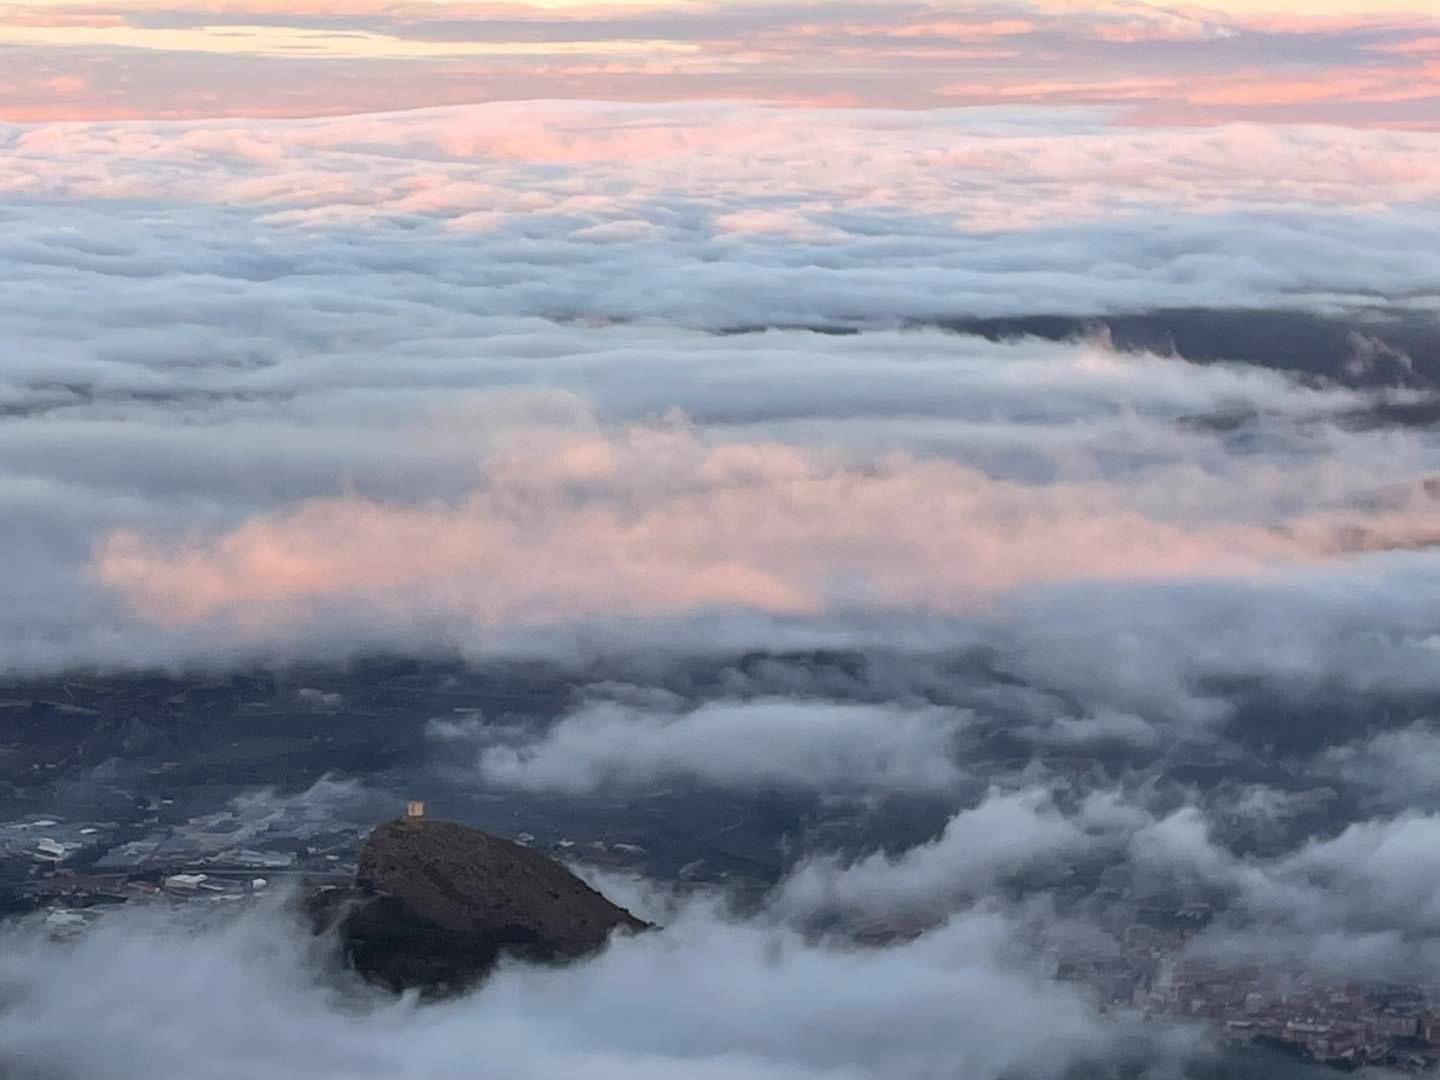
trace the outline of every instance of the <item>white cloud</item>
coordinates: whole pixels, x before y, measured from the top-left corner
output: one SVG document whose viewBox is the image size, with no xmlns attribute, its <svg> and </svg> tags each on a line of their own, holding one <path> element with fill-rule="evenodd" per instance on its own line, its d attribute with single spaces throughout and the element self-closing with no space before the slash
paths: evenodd
<svg viewBox="0 0 1440 1080">
<path fill-rule="evenodd" d="M 913 920 L 941 920 L 951 912 L 970 906 L 996 889 L 1008 877 L 1029 870 L 1043 870 L 1052 877 L 1072 860 L 1092 848 L 1097 839 L 1088 832 L 1086 815 L 1093 810 L 1104 824 L 1113 827 L 1116 804 L 1103 800 L 1077 815 L 1067 815 L 1054 805 L 1049 790 L 1036 787 L 1014 792 L 992 791 L 979 805 L 957 812 L 933 841 L 894 855 L 878 852 L 850 862 L 835 856 L 815 856 L 801 863 L 786 878 L 775 901 L 778 910 L 803 917 L 815 912 L 893 921 L 903 927 Z M 1120 818 L 1127 823 L 1133 815 L 1125 811 Z"/>
<path fill-rule="evenodd" d="M 1436 148 L 1428 135 L 1259 125 L 1195 131 L 1112 127 L 1093 109 L 981 109 L 903 113 L 799 110 L 736 105 L 634 106 L 556 103 L 503 104 L 307 122 L 77 125 L 0 129 L 7 152 L 0 188 L 16 201 L 0 260 L 26 269 L 28 303 L 16 309 L 27 323 L 66 303 L 86 278 L 64 277 L 66 266 L 104 275 L 108 289 L 89 293 L 92 318 L 164 302 L 184 282 L 180 323 L 261 307 L 266 317 L 235 324 L 263 335 L 268 320 L 296 321 L 296 341 L 321 339 L 359 307 L 445 322 L 481 314 L 658 318 L 706 328 L 771 323 L 870 322 L 1048 311 L 1082 314 L 1188 305 L 1323 307 L 1338 296 L 1411 295 L 1437 289 Z M 735 217 L 767 226 L 734 233 Z"/>
<path fill-rule="evenodd" d="M 600 789 L 649 789 L 662 784 L 689 781 L 745 788 L 774 786 L 869 794 L 898 791 L 951 792 L 962 775 L 954 760 L 955 741 L 965 718 L 952 710 L 842 704 L 782 699 L 712 701 L 679 713 L 636 709 L 613 703 L 597 702 L 563 718 L 543 733 L 478 725 L 462 731 L 442 729 L 437 733 L 479 740 L 478 773 L 484 783 L 535 791 L 588 792 Z"/>
<path fill-rule="evenodd" d="M 572 649 L 578 640 L 679 645 L 985 640 L 1026 672 L 1076 690 L 1103 714 L 1170 715 L 1191 698 L 1197 670 L 1312 668 L 1337 653 L 1356 679 L 1418 669 L 1407 646 L 1340 648 L 1368 625 L 1406 635 L 1426 629 L 1405 595 L 1367 588 L 1402 562 L 1331 557 L 1351 526 L 1380 546 L 1425 538 L 1430 505 L 1360 506 L 1373 486 L 1409 484 L 1440 464 L 1424 432 L 1356 428 L 1344 414 L 1376 404 L 1377 394 L 1304 385 L 1271 371 L 1116 353 L 1103 343 L 990 342 L 937 331 L 718 335 L 700 330 L 798 320 L 889 324 L 915 316 L 1220 303 L 1321 307 L 1335 290 L 1413 294 L 1433 276 L 1434 146 L 1424 136 L 1311 128 L 1119 129 L 1094 110 L 809 111 L 727 105 L 643 107 L 554 102 L 289 123 L 97 124 L 5 129 L 0 184 L 12 198 L 0 251 L 0 402 L 0 530 L 9 558 L 0 623 L 0 666 L 150 662 L 233 655 L 346 655 L 365 648 Z M 1327 590 L 1343 592 L 1349 629 L 1284 614 L 1331 604 Z M 1080 640 L 1063 632 L 1077 605 L 1110 631 Z M 1187 635 L 1223 616 L 1228 628 L 1197 650 Z M 1217 600 L 1175 581 L 1229 578 Z M 1316 575 L 1272 570 L 1297 558 L 1316 563 Z M 824 228 L 823 243 L 768 225 Z M 726 234 L 729 214 L 767 229 Z M 1430 588 L 1424 575 L 1407 586 L 1418 608 Z"/>
<path fill-rule="evenodd" d="M 1428 723 L 1416 723 L 1404 727 L 1380 731 L 1362 741 L 1326 748 L 1317 764 L 1320 773 L 1351 785 L 1370 799 L 1390 808 L 1440 808 L 1440 792 L 1435 791 L 1435 776 L 1440 773 L 1440 735 Z M 1433 647 L 1434 643 L 1426 641 L 1420 647 Z"/>
</svg>

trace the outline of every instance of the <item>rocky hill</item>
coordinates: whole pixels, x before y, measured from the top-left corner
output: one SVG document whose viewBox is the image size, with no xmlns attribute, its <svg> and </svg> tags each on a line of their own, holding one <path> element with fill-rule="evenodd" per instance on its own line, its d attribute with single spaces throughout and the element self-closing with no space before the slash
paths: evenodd
<svg viewBox="0 0 1440 1080">
<path fill-rule="evenodd" d="M 452 993 L 484 977 L 504 953 L 531 961 L 553 963 L 576 959 L 601 949 L 614 931 L 637 931 L 649 925 L 613 903 L 550 858 L 515 843 L 460 824 L 424 818 L 396 819 L 374 830 L 362 852 L 353 889 L 325 889 L 311 898 L 311 908 L 321 928 L 339 932 L 351 965 L 365 977 L 397 990 L 415 987 L 428 994 Z"/>
</svg>

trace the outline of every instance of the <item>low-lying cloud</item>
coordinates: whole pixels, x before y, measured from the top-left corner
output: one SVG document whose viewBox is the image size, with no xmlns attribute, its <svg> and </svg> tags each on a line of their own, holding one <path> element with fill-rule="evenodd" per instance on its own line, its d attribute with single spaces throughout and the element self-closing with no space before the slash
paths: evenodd
<svg viewBox="0 0 1440 1080">
<path fill-rule="evenodd" d="M 647 791 L 663 785 L 688 782 L 740 788 L 802 788 L 834 793 L 949 792 L 963 775 L 953 760 L 956 740 L 965 716 L 942 708 L 906 708 L 764 698 L 745 701 L 711 701 L 684 712 L 670 712 L 599 701 L 564 717 L 543 733 L 484 725 L 456 726 L 452 721 L 431 725 L 436 738 L 479 741 L 478 779 L 485 784 L 542 792 Z"/>
<path fill-rule="evenodd" d="M 734 609 L 797 616 L 856 608 L 896 608 L 950 614 L 975 610 L 1017 587 L 1056 582 L 1265 575 L 1278 567 L 1362 552 L 1429 546 L 1440 538 L 1434 503 L 1423 491 L 1398 509 L 1357 513 L 1338 510 L 1287 519 L 1194 523 L 1145 512 L 1177 478 L 1159 469 L 1139 487 L 1079 482 L 1028 484 L 995 479 L 959 463 L 894 454 L 858 463 L 781 444 L 707 443 L 685 430 L 634 428 L 618 437 L 530 441 L 486 466 L 480 487 L 457 502 L 390 505 L 354 499 L 319 500 L 294 510 L 260 516 L 212 539 L 158 544 L 132 531 L 116 531 L 98 548 L 94 572 L 152 622 L 176 626 L 218 619 L 240 637 L 303 620 L 316 605 L 384 620 L 437 618 L 479 630 L 563 623 L 595 616 L 670 616 L 707 609 Z"/>
<path fill-rule="evenodd" d="M 437 1078 L 472 1075 L 477 1059 L 510 1076 L 607 1078 L 686 1075 L 735 1080 L 864 1077 L 926 1078 L 959 1070 L 972 1077 L 1055 1074 L 1118 1039 L 1075 994 L 1044 982 L 1006 949 L 1007 926 L 994 916 L 964 917 L 908 945 L 869 950 L 806 942 L 790 931 L 717 918 L 696 905 L 658 933 L 619 939 L 600 957 L 564 970 L 509 968 L 464 999 L 417 1009 L 413 1002 L 348 1001 L 316 983 L 317 949 L 273 911 L 212 927 L 198 937 L 162 913 L 117 916 L 77 943 L 58 946 L 27 930 L 9 930 L 0 962 L 0 990 L 11 1003 L 0 1015 L 0 1065 L 21 1075 L 137 1080 L 186 1060 L 215 1078 L 267 1076 L 313 1080 L 379 1073 Z"/>
</svg>

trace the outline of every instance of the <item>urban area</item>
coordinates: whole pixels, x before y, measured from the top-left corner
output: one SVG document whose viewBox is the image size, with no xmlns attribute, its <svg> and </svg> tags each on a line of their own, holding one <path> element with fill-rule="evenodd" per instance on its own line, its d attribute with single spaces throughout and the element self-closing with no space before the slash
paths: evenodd
<svg viewBox="0 0 1440 1080">
<path fill-rule="evenodd" d="M 69 679 L 0 688 L 5 740 L 0 745 L 0 915 L 39 920 L 56 939 L 77 935 L 122 906 L 144 904 L 231 906 L 237 910 L 263 896 L 353 880 L 361 846 L 372 827 L 404 811 L 403 785 L 443 784 L 444 771 L 418 767 L 427 752 L 416 717 L 555 713 L 567 700 L 568 688 L 545 671 L 495 673 L 430 665 L 276 677 Z M 1417 1072 L 1440 1064 L 1440 986 L 1347 982 L 1298 968 L 1219 963 L 1188 948 L 1193 938 L 1221 913 L 1194 899 L 1136 897 L 1081 874 L 1066 886 L 1081 897 L 1106 892 L 1105 940 L 1099 947 L 1047 946 L 1038 958 L 1051 977 L 1078 985 L 1104 1010 L 1195 1025 L 1227 1043 L 1258 1045 L 1342 1070 L 1376 1066 Z M 455 814 L 566 861 L 760 897 L 783 870 L 779 824 L 803 818 L 803 808 L 748 799 L 742 811 L 720 799 L 682 793 L 674 798 L 505 802 L 497 796 Z M 811 821 L 824 843 L 846 842 L 871 814 L 847 816 L 832 807 Z M 860 948 L 916 932 L 920 928 L 869 924 L 828 930 L 852 935 Z M 368 779 L 369 799 L 348 782 L 328 779 L 336 764 Z M 905 826 L 922 835 L 944 819 L 919 816 Z"/>
</svg>

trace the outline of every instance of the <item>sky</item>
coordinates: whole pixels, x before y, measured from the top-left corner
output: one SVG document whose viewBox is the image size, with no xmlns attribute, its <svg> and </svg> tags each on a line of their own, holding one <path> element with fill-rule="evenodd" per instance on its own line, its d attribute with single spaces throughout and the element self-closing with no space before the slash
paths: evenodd
<svg viewBox="0 0 1440 1080">
<path fill-rule="evenodd" d="M 1212 124 L 1236 120 L 1329 122 L 1431 128 L 1440 114 L 1440 18 L 1428 4 L 1393 0 L 1220 0 L 1207 6 L 1146 0 L 745 0 L 736 2 L 502 3 L 449 0 L 347 0 L 325 5 L 271 0 L 217 0 L 201 5 L 149 0 L 7 0 L 0 9 L 0 116 L 11 121 L 222 116 L 308 116 L 538 98 L 614 99 L 646 102 L 711 99 L 908 108 L 997 103 L 1110 105 L 1134 123 Z"/>
</svg>

